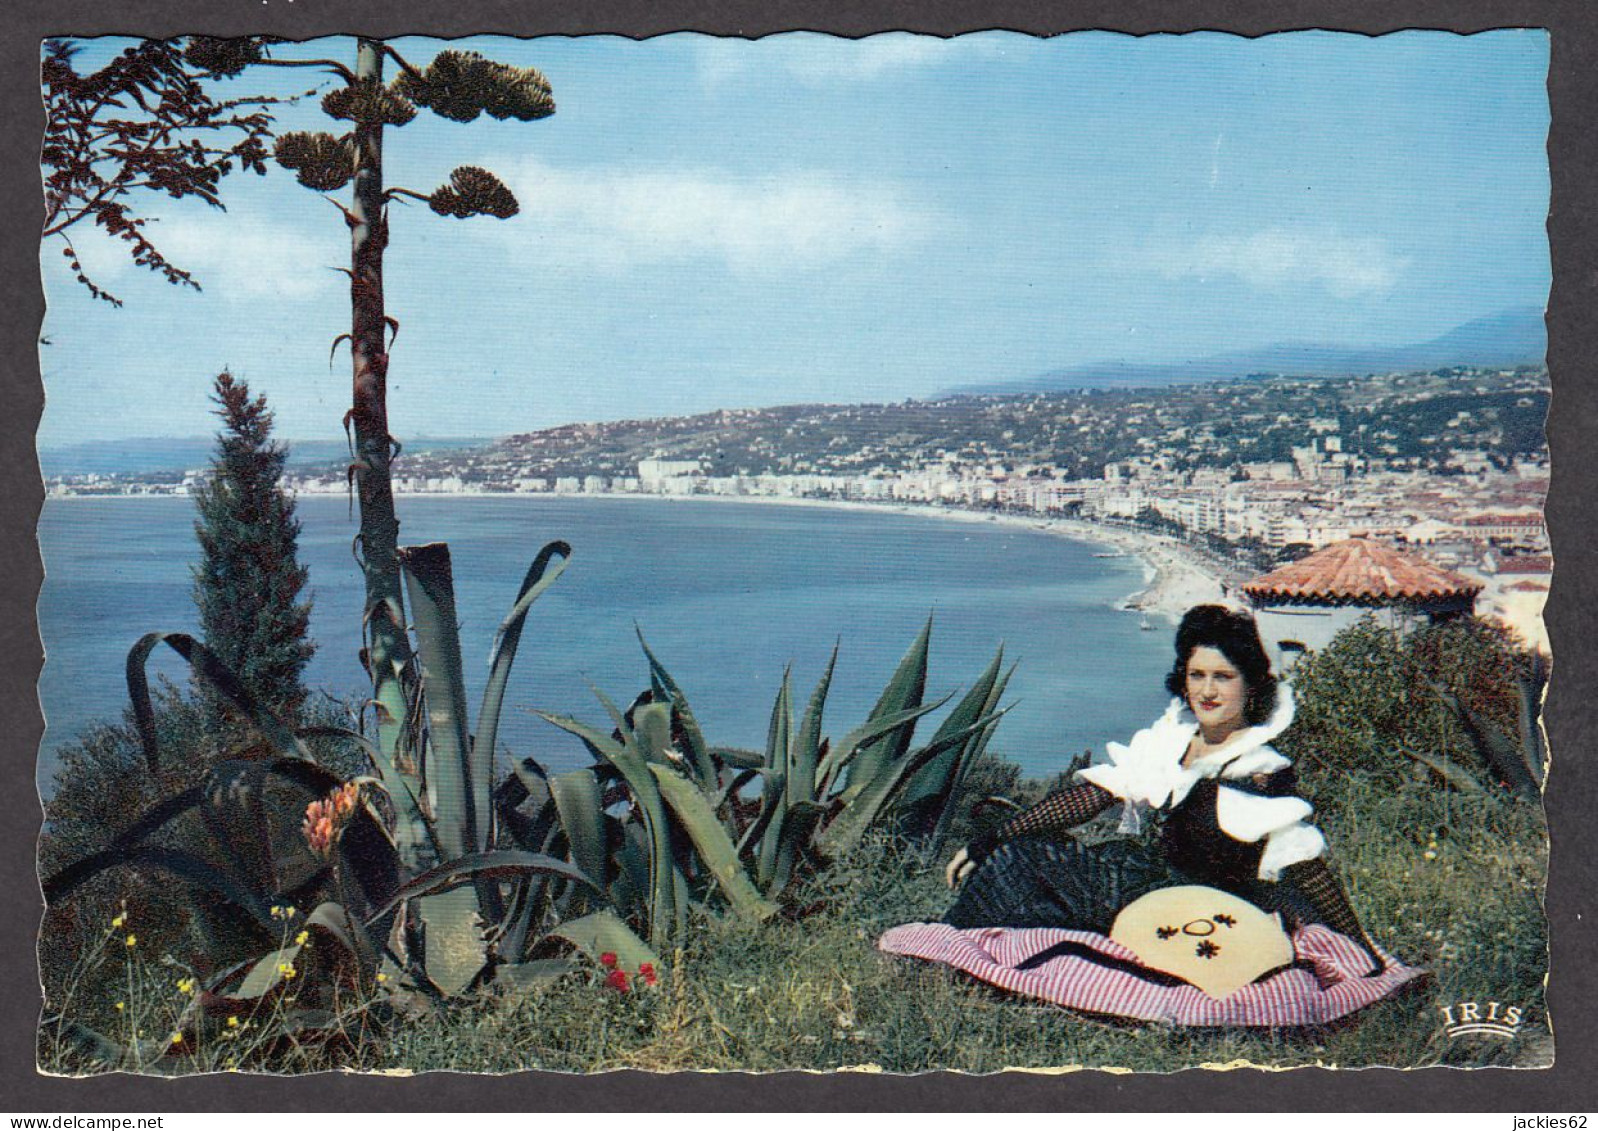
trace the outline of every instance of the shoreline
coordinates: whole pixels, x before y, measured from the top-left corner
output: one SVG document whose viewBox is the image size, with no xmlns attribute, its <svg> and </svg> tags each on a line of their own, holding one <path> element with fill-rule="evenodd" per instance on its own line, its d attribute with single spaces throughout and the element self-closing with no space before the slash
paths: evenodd
<svg viewBox="0 0 1598 1131">
<path fill-rule="evenodd" d="M 670 495 L 607 492 L 570 494 L 486 491 L 432 492 L 396 492 L 395 499 L 433 499 L 478 498 L 530 500 L 645 500 L 661 503 L 706 503 L 792 507 L 928 517 L 946 521 L 1029 529 L 1057 537 L 1105 546 L 1117 552 L 1107 556 L 1135 558 L 1143 569 L 1143 585 L 1115 603 L 1115 608 L 1165 620 L 1174 626 L 1188 609 L 1198 604 L 1226 602 L 1226 585 L 1213 566 L 1190 547 L 1168 536 L 1128 527 L 1106 526 L 1080 519 L 903 503 L 766 496 Z M 47 496 L 46 502 L 88 499 L 190 499 L 190 495 L 126 494 L 84 495 Z M 297 501 L 338 495 L 316 493 L 297 496 Z"/>
</svg>

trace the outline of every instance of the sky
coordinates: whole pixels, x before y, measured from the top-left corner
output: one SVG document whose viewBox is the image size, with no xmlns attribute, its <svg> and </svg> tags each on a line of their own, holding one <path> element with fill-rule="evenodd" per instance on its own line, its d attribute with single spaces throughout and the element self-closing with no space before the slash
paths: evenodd
<svg viewBox="0 0 1598 1131">
<path fill-rule="evenodd" d="M 511 220 L 439 218 L 423 205 L 393 205 L 386 277 L 388 312 L 401 323 L 390 366 L 390 426 L 399 439 L 501 435 L 556 425 L 790 403 L 893 401 L 1100 360 L 1173 361 L 1292 340 L 1361 346 L 1417 343 L 1509 307 L 1544 307 L 1549 287 L 1546 32 L 1510 29 L 1468 36 L 1415 30 L 1377 38 L 1323 31 L 1266 36 L 1069 34 L 1045 40 L 993 31 L 946 40 L 895 33 L 854 42 L 801 32 L 748 41 L 680 34 L 639 42 L 613 37 L 466 40 L 453 45 L 546 74 L 559 109 L 545 121 L 450 123 L 423 109 L 412 124 L 385 132 L 385 183 L 427 193 L 462 164 L 494 170 L 522 204 Z M 349 400 L 349 353 L 329 347 L 349 327 L 347 230 L 335 210 L 274 165 L 265 177 L 239 173 L 223 182 L 224 212 L 192 200 L 140 199 L 154 243 L 204 291 L 168 286 L 93 229 L 73 236 L 89 274 L 126 304 L 95 302 L 68 274 L 56 240 L 40 248 L 47 312 L 40 355 L 47 401 L 39 445 L 213 433 L 209 382 L 224 367 L 269 397 L 284 439 L 338 439 Z M 255 68 L 220 93 L 289 93 L 323 82 L 311 68 Z M 278 129 L 342 130 L 312 98 L 278 111 Z M 354 59 L 350 38 L 280 46 L 280 57 Z M 393 45 L 418 67 L 448 44 L 406 38 Z M 87 68 L 126 44 L 98 40 L 79 59 Z"/>
</svg>

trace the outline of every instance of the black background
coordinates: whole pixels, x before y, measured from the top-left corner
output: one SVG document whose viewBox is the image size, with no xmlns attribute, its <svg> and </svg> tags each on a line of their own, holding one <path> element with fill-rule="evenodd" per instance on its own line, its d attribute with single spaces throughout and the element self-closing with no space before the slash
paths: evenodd
<svg viewBox="0 0 1598 1131">
<path fill-rule="evenodd" d="M 0 708 L 5 815 L 0 821 L 0 933 L 0 1110 L 38 1114 L 153 1111 L 425 1111 L 863 1110 L 1492 1111 L 1539 1113 L 1598 1110 L 1593 1054 L 1598 995 L 1594 955 L 1593 766 L 1595 545 L 1590 534 L 1598 492 L 1595 452 L 1598 271 L 1592 235 L 1598 224 L 1598 8 L 1584 1 L 1454 0 L 1447 2 L 1214 2 L 733 4 L 591 0 L 570 14 L 506 0 L 207 0 L 11 0 L 0 40 L 0 224 L 4 415 L 0 438 Z M 1548 992 L 1558 1059 L 1552 1070 L 1187 1071 L 1166 1076 L 1103 1073 L 887 1076 L 856 1074 L 523 1074 L 497 1078 L 438 1073 L 409 1079 L 333 1076 L 291 1079 L 220 1075 L 174 1081 L 119 1077 L 73 1080 L 42 1077 L 35 1070 L 35 1035 L 41 1000 L 33 954 L 41 908 L 33 855 L 41 816 L 32 777 L 42 721 L 34 688 L 43 656 L 33 612 L 43 572 L 33 532 L 43 495 L 32 437 L 43 405 L 36 347 L 44 306 L 37 261 L 40 220 L 38 42 L 47 35 L 268 33 L 298 38 L 329 34 L 620 34 L 638 37 L 683 30 L 749 37 L 798 28 L 856 36 L 892 29 L 948 35 L 997 28 L 1042 35 L 1091 27 L 1137 33 L 1223 30 L 1247 35 L 1314 27 L 1378 34 L 1404 28 L 1442 28 L 1464 33 L 1502 27 L 1542 27 L 1551 30 L 1550 236 L 1554 277 L 1548 315 L 1553 401 L 1548 430 L 1555 472 L 1546 515 L 1558 565 L 1547 615 L 1557 666 L 1546 714 L 1554 760 L 1547 803 L 1554 845 L 1548 904 L 1554 953 Z"/>
</svg>

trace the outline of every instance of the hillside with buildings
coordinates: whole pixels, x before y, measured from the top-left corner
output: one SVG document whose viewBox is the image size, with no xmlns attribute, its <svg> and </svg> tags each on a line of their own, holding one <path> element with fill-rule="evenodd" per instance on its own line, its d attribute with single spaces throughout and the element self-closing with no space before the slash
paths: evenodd
<svg viewBox="0 0 1598 1131">
<path fill-rule="evenodd" d="M 1552 571 L 1541 511 L 1549 480 L 1544 425 L 1550 399 L 1547 372 L 1539 368 L 1455 369 L 1338 378 L 1268 377 L 1196 386 L 957 397 L 893 404 L 792 406 L 724 411 L 687 417 L 570 425 L 508 437 L 485 447 L 406 454 L 396 463 L 395 488 L 410 493 L 537 493 L 799 498 L 989 509 L 1139 528 L 1180 538 L 1206 553 L 1234 581 L 1357 535 L 1424 549 L 1428 560 L 1482 579 L 1481 606 L 1519 624 L 1535 622 Z M 51 494 L 185 493 L 201 469 L 167 475 L 84 476 L 52 480 Z M 344 467 L 292 468 L 289 483 L 301 494 L 345 492 Z"/>
</svg>

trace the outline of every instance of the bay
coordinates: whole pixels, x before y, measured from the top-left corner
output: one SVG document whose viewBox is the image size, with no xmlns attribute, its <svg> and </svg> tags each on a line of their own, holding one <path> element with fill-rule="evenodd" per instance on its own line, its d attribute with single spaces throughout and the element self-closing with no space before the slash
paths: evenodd
<svg viewBox="0 0 1598 1131">
<path fill-rule="evenodd" d="M 628 498 L 439 496 L 401 499 L 402 544 L 448 541 L 452 548 L 471 705 L 476 710 L 493 634 L 539 546 L 558 537 L 573 545 L 572 565 L 532 609 L 513 675 L 500 737 L 511 752 L 562 769 L 587 763 L 580 744 L 531 714 L 533 708 L 604 722 L 592 685 L 624 703 L 649 684 L 635 625 L 685 690 L 711 743 L 763 748 L 770 707 L 788 665 L 801 711 L 836 642 L 840 649 L 824 729 L 837 738 L 863 720 L 927 616 L 934 617 L 928 693 L 938 697 L 968 687 L 1000 646 L 1017 668 L 1005 700 L 1014 704 L 990 746 L 1036 777 L 1056 773 L 1076 754 L 1128 736 L 1162 709 L 1170 634 L 1139 631 L 1138 617 L 1114 606 L 1143 582 L 1136 559 L 1094 557 L 1100 547 L 1021 525 L 963 521 L 917 512 Z M 47 655 L 39 691 L 47 724 L 37 773 L 47 796 L 59 749 L 96 721 L 119 718 L 127 703 L 123 663 L 133 642 L 146 631 L 198 631 L 189 578 L 196 555 L 192 501 L 180 498 L 48 499 L 38 529 L 47 575 L 37 609 Z M 350 550 L 356 527 L 343 498 L 301 498 L 301 551 L 314 597 L 312 631 L 319 649 L 306 674 L 309 685 L 352 700 L 363 694 L 358 658 L 362 582 Z M 152 666 L 182 683 L 188 678 L 177 655 L 162 648 Z"/>
</svg>

